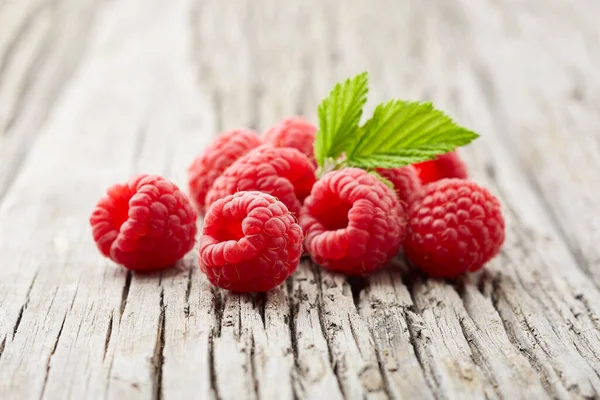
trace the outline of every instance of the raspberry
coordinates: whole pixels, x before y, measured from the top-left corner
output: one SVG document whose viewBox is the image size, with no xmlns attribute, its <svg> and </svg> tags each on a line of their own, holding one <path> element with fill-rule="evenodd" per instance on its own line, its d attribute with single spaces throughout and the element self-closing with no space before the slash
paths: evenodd
<svg viewBox="0 0 600 400">
<path fill-rule="evenodd" d="M 133 177 L 128 183 L 114 185 L 109 188 L 106 196 L 99 201 L 90 218 L 94 240 L 102 254 L 129 269 L 136 271 L 148 271 L 168 267 L 181 258 L 193 247 L 197 230 L 196 221 L 196 214 L 187 197 L 171 182 L 161 177 L 153 175 L 141 175 Z"/>
<path fill-rule="evenodd" d="M 414 164 L 422 184 L 425 184 L 433 182 L 446 178 L 456 178 L 465 179 L 469 177 L 465 163 L 461 159 L 458 153 L 455 151 L 438 156 L 435 160 L 432 160 Z"/>
<path fill-rule="evenodd" d="M 394 192 L 374 176 L 361 169 L 349 168 L 328 173 L 315 184 L 310 195 L 305 201 L 299 222 L 306 234 L 305 246 L 313 261 L 327 269 L 353 275 L 362 275 L 381 268 L 398 252 L 405 230 L 405 224 L 402 208 Z"/>
<path fill-rule="evenodd" d="M 308 196 L 316 179 L 314 171 L 307 157 L 296 149 L 290 148 L 277 148 L 266 144 L 253 150 L 233 163 L 216 181 L 206 197 L 206 208 L 217 200 L 238 191 L 261 191 L 273 195 L 283 202 L 291 212 L 298 214 L 303 200 Z"/>
<path fill-rule="evenodd" d="M 414 167 L 412 166 L 407 166 L 407 167 L 388 169 L 377 168 L 378 173 L 392 182 L 400 203 L 406 208 L 407 208 L 414 196 L 418 195 L 421 189 L 421 184 Z"/>
<path fill-rule="evenodd" d="M 499 201 L 486 189 L 470 181 L 458 179 L 444 179 L 425 186 L 423 196 L 412 203 L 407 235 L 404 246 L 407 258 L 432 277 L 443 278 L 455 277 L 464 272 L 477 270 L 498 253 L 505 237 L 504 222 Z"/>
<path fill-rule="evenodd" d="M 296 149 L 305 154 L 316 169 L 316 162 L 314 158 L 314 143 L 317 130 L 317 127 L 301 117 L 295 117 L 284 119 L 267 131 L 264 135 L 263 140 L 267 143 L 271 144 L 276 147 L 291 147 Z"/>
<path fill-rule="evenodd" d="M 193 200 L 198 211 L 202 214 L 204 213 L 205 198 L 207 193 L 216 179 L 220 176 L 222 172 L 240 157 L 252 149 L 262 144 L 261 140 L 255 132 L 243 129 L 239 129 L 223 133 L 217 137 L 209 147 L 197 158 L 193 162 L 188 169 L 190 195 Z"/>
<path fill-rule="evenodd" d="M 271 195 L 255 191 L 239 192 L 216 201 L 207 211 L 200 243 L 200 254 L 199 261 L 201 270 L 206 274 L 211 283 L 219 287 L 238 292 L 265 292 L 279 285 L 297 268 L 302 251 L 303 234 L 302 230 L 284 204 Z"/>
</svg>

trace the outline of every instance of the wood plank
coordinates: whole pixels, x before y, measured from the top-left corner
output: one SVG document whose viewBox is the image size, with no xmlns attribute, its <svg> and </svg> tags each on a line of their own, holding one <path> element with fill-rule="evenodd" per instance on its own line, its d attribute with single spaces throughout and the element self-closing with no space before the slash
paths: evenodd
<svg viewBox="0 0 600 400">
<path fill-rule="evenodd" d="M 342 399 L 342 391 L 338 376 L 335 372 L 329 347 L 324 332 L 325 328 L 321 318 L 321 293 L 318 272 L 310 262 L 302 262 L 297 271 L 288 281 L 292 318 L 292 332 L 295 345 L 295 357 L 296 371 L 294 379 L 296 390 L 300 398 L 313 398 L 325 394 L 333 399 Z"/>
<path fill-rule="evenodd" d="M 392 267 L 372 275 L 363 284 L 365 289 L 354 295 L 359 297 L 358 309 L 372 333 L 380 365 L 390 396 L 396 398 L 421 398 L 426 399 L 433 398 L 432 390 L 438 390 L 434 384 L 428 385 L 425 377 L 421 359 L 417 354 L 414 346 L 418 338 L 425 333 L 425 328 L 422 318 L 415 311 L 411 296 L 401 278 L 398 263 L 394 262 Z M 353 281 L 355 293 L 363 286 Z M 409 319 L 412 331 L 409 330 Z"/>
<path fill-rule="evenodd" d="M 103 11 L 83 68 L 32 150 L 32 157 L 7 197 L 2 209 L 2 226 L 3 264 L 9 266 L 8 276 L 21 283 L 25 275 L 40 270 L 31 293 L 31 302 L 36 305 L 25 310 L 21 319 L 22 334 L 7 339 L 0 363 L 0 370 L 11 379 L 2 382 L 23 395 L 56 397 L 139 396 L 154 394 L 160 387 L 155 365 L 161 354 L 154 349 L 163 338 L 159 328 L 168 324 L 164 288 L 157 290 L 157 280 L 135 276 L 130 283 L 125 272 L 100 258 L 92 243 L 86 217 L 107 184 L 125 179 L 132 173 L 143 170 L 168 174 L 170 169 L 177 170 L 176 180 L 183 182 L 186 164 L 202 147 L 202 141 L 210 138 L 211 113 L 203 111 L 207 102 L 195 88 L 194 72 L 182 73 L 180 67 L 186 65 L 185 38 L 185 20 L 188 3 L 163 3 L 161 7 L 142 7 L 142 3 L 113 3 Z M 176 48 L 167 41 L 161 50 L 155 47 L 164 31 L 172 33 Z M 23 342 L 45 362 L 24 357 Z M 42 301 L 49 293 L 58 293 L 62 300 L 49 304 Z M 171 71 L 161 61 L 165 51 L 170 53 Z M 17 222 L 24 233 L 16 236 L 9 232 Z M 27 250 L 32 240 L 40 244 L 34 254 Z M 48 173 L 60 177 L 55 181 L 44 180 Z M 182 142 L 171 145 L 173 131 Z M 76 282 L 82 287 L 81 296 L 75 297 Z M 17 211 L 26 207 L 29 212 L 24 216 L 17 216 Z M 17 307 L 3 304 L 2 310 L 16 311 Z M 20 265 L 14 262 L 26 257 L 29 265 Z M 45 326 L 40 324 L 47 312 L 50 316 Z M 157 17 L 165 25 L 156 31 Z M 58 259 L 55 248 L 67 253 Z M 67 188 L 77 188 L 78 195 L 74 196 Z M 145 46 L 140 46 L 140 37 L 146 37 Z M 111 85 L 97 79 L 104 75 Z M 173 388 L 172 384 L 165 382 L 165 389 Z M 163 357 L 172 350 L 167 345 Z M 70 273 L 57 274 L 57 268 Z M 167 289 L 167 302 L 173 293 Z M 11 330 L 15 323 L 11 322 L 6 328 Z M 165 341 L 172 333 L 165 333 Z M 66 340 L 59 340 L 64 333 Z"/>
<path fill-rule="evenodd" d="M 594 181 L 596 172 L 586 172 L 584 160 L 595 163 L 595 80 L 578 92 L 575 110 L 558 108 L 565 95 L 566 81 L 549 79 L 572 67 L 586 83 L 597 49 L 590 48 L 589 58 L 575 49 L 567 61 L 547 47 L 536 48 L 540 35 L 553 29 L 566 38 L 560 49 L 575 42 L 573 21 L 581 22 L 583 38 L 594 41 L 593 20 L 578 8 L 551 16 L 539 2 L 529 6 L 514 1 L 501 8 L 495 2 L 383 1 L 375 6 L 355 1 L 342 8 L 322 2 L 152 0 L 105 3 L 100 10 L 81 66 L 52 110 L 37 139 L 0 208 L 0 260 L 5 278 L 0 285 L 0 340 L 0 397 L 95 398 L 160 398 L 164 397 L 241 398 L 404 398 L 573 398 L 598 396 L 600 385 L 600 293 L 591 280 L 595 251 L 583 235 L 596 224 L 593 190 L 576 202 L 576 190 Z M 300 113 L 314 119 L 316 105 L 334 81 L 364 69 L 372 73 L 371 110 L 375 102 L 394 96 L 431 99 L 485 136 L 464 152 L 475 178 L 500 196 L 507 216 L 508 239 L 501 255 L 482 272 L 455 282 L 430 281 L 398 264 L 364 280 L 347 280 L 304 263 L 286 285 L 265 296 L 236 295 L 213 289 L 198 270 L 193 252 L 173 270 L 146 276 L 130 274 L 100 258 L 93 246 L 85 218 L 106 185 L 142 171 L 164 174 L 183 185 L 186 165 L 217 131 L 247 125 L 263 131 L 280 117 Z M 559 122 L 559 147 L 541 132 L 520 140 L 526 128 L 544 131 L 549 119 L 537 109 L 551 109 Z M 537 57 L 548 66 L 548 75 L 525 79 L 519 75 L 521 63 Z M 564 159 L 567 172 L 579 178 L 554 198 L 555 186 L 570 179 L 566 172 L 553 173 L 550 166 Z M 568 127 L 580 134 L 584 145 L 564 142 Z M 527 173 L 529 165 L 542 169 L 540 174 Z M 511 57 L 508 46 L 515 46 L 520 57 Z M 552 8 L 567 3 L 551 0 Z M 580 122 L 567 125 L 574 114 Z"/>
</svg>

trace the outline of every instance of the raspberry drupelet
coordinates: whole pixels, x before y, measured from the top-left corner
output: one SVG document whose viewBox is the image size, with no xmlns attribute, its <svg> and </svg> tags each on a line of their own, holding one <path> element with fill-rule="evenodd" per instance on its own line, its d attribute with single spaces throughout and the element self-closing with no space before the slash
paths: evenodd
<svg viewBox="0 0 600 400">
<path fill-rule="evenodd" d="M 211 283 L 222 288 L 238 292 L 265 292 L 279 285 L 297 268 L 302 251 L 303 234 L 302 230 L 284 204 L 272 196 L 261 192 L 239 192 L 216 201 L 207 211 L 200 243 L 200 268 L 207 276 Z"/>
<path fill-rule="evenodd" d="M 450 278 L 455 277 L 467 271 L 479 270 L 483 265 L 497 254 L 505 238 L 505 225 L 499 200 L 486 189 L 470 181 L 459 179 L 444 179 L 425 186 L 422 197 L 412 203 L 404 246 L 406 255 L 409 260 L 429 275 L 438 278 Z"/>
<path fill-rule="evenodd" d="M 293 117 L 284 119 L 280 121 L 266 132 L 263 137 L 264 141 L 276 147 L 291 147 L 298 150 L 307 156 L 316 169 L 316 162 L 314 158 L 314 145 L 317 127 L 301 117 Z"/>
<path fill-rule="evenodd" d="M 103 255 L 131 270 L 138 271 L 149 271 L 168 267 L 181 258 L 193 247 L 197 231 L 196 220 L 196 213 L 188 199 L 175 184 L 163 178 L 153 175 L 140 175 L 134 177 L 124 184 L 117 184 L 110 187 L 106 196 L 99 201 L 90 218 L 94 239 L 98 248 Z"/>
<path fill-rule="evenodd" d="M 305 201 L 299 222 L 306 234 L 305 247 L 314 262 L 329 270 L 354 275 L 363 275 L 383 267 L 399 250 L 405 231 L 405 220 L 402 208 L 394 192 L 374 176 L 361 169 L 349 168 L 327 173 L 315 184 L 309 197 Z"/>
<path fill-rule="evenodd" d="M 261 140 L 256 132 L 244 129 L 238 129 L 223 133 L 216 138 L 211 145 L 207 147 L 201 155 L 195 159 L 188 169 L 190 195 L 195 204 L 197 210 L 202 214 L 204 213 L 205 198 L 213 183 L 221 174 L 224 170 L 240 157 L 244 155 L 252 149 L 262 144 Z"/>
<path fill-rule="evenodd" d="M 401 204 L 406 210 L 414 198 L 419 195 L 421 188 L 421 184 L 414 167 L 412 165 L 400 168 L 386 169 L 379 168 L 376 170 L 379 174 L 393 183 L 395 191 Z"/>
<path fill-rule="evenodd" d="M 309 194 L 316 179 L 314 170 L 308 158 L 297 150 L 292 148 L 277 148 L 270 145 L 262 145 L 240 158 L 224 171 L 222 175 L 216 180 L 206 197 L 206 208 L 219 199 L 239 191 L 260 191 L 273 195 L 285 204 L 291 213 L 298 215 L 302 202 Z"/>
<path fill-rule="evenodd" d="M 414 165 L 422 184 L 430 183 L 447 178 L 453 178 L 468 179 L 468 173 L 466 165 L 462 160 L 457 152 L 455 151 L 440 155 L 436 159 L 415 164 Z"/>
</svg>

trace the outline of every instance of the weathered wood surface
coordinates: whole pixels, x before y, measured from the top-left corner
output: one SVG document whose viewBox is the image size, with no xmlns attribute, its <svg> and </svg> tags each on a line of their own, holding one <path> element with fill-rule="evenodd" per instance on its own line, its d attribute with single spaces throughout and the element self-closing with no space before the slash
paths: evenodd
<svg viewBox="0 0 600 400">
<path fill-rule="evenodd" d="M 148 0 L 105 1 L 81 0 L 0 0 L 0 399 L 135 398 L 295 399 L 474 398 L 600 398 L 600 158 L 600 39 L 598 2 L 559 0 L 406 0 L 402 1 Z M 389 268 L 366 279 L 348 280 L 305 263 L 284 286 L 265 295 L 247 296 L 213 290 L 199 271 L 192 252 L 173 270 L 149 276 L 130 274 L 100 257 L 93 245 L 86 217 L 105 187 L 136 172 L 160 173 L 185 186 L 187 164 L 219 130 L 245 126 L 263 130 L 281 117 L 303 113 L 314 120 L 317 101 L 335 81 L 365 69 L 371 71 L 371 103 L 395 96 L 433 100 L 484 137 L 463 152 L 475 178 L 501 197 L 508 223 L 508 237 L 502 253 L 481 273 L 453 282 L 428 280 L 395 261 Z"/>
</svg>

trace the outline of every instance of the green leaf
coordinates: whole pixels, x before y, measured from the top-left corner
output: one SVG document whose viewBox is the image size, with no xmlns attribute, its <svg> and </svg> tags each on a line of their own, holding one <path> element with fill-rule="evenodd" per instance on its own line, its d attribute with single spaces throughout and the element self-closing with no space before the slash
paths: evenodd
<svg viewBox="0 0 600 400">
<path fill-rule="evenodd" d="M 349 148 L 356 139 L 355 133 L 358 128 L 364 105 L 366 103 L 368 88 L 368 73 L 364 72 L 342 83 L 338 83 L 325 99 L 321 103 L 318 108 L 319 122 L 319 130 L 316 135 L 315 144 L 315 157 L 319 165 L 323 166 L 326 158 L 336 158 Z"/>
<path fill-rule="evenodd" d="M 467 144 L 476 139 L 479 135 L 458 125 L 442 111 L 435 109 L 431 103 L 425 103 L 395 100 L 380 104 L 376 109 L 373 116 L 357 133 L 358 138 L 352 149 L 346 153 L 348 164 L 354 166 L 362 168 L 395 168 L 435 158 L 436 155 L 446 153 Z"/>
</svg>

